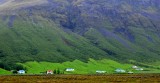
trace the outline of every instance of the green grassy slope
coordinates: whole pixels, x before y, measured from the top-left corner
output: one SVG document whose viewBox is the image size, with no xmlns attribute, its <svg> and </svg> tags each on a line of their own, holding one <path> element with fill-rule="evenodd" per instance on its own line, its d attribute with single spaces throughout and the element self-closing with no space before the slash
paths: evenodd
<svg viewBox="0 0 160 83">
<path fill-rule="evenodd" d="M 6 71 L 6 70 L 0 68 L 0 75 L 12 74 L 11 73 L 10 71 Z"/>
<path fill-rule="evenodd" d="M 81 36 L 71 32 L 65 32 L 59 27 L 53 21 L 45 19 L 41 17 L 37 17 L 34 19 L 38 20 L 37 23 L 34 23 L 29 20 L 30 21 L 24 20 L 22 20 L 23 18 L 17 16 L 17 17 L 12 27 L 9 27 L 6 22 L 1 20 L 0 29 L 1 29 L 0 34 L 0 40 L 1 38 L 0 45 L 0 57 L 1 57 L 0 61 L 3 65 L 3 63 L 8 63 L 10 66 L 10 63 L 20 62 L 33 61 L 33 60 L 40 61 L 59 62 L 70 61 L 74 61 L 72 60 L 78 59 L 82 61 L 87 61 L 89 57 L 90 58 L 103 59 L 101 58 L 107 57 L 107 54 L 103 51 L 93 45 L 86 39 Z M 8 17 L 7 18 L 9 21 Z"/>
<path fill-rule="evenodd" d="M 133 71 L 135 73 L 159 73 L 160 71 L 159 69 L 151 68 L 141 67 L 144 68 L 144 71 L 137 71 L 131 68 L 133 65 L 134 64 L 129 64 L 119 63 L 115 61 L 106 59 L 101 60 L 97 60 L 89 59 L 90 60 L 86 63 L 83 62 L 78 60 L 74 60 L 73 62 L 69 62 L 68 60 L 68 62 L 58 63 L 42 62 L 35 62 L 37 61 L 32 62 L 28 62 L 21 64 L 23 63 L 18 63 L 20 64 L 27 68 L 28 75 L 29 74 L 40 74 L 40 72 L 44 72 L 48 70 L 51 70 L 60 69 L 61 72 L 65 70 L 67 68 L 73 68 L 76 70 L 73 72 L 63 72 L 66 74 L 96 74 L 96 70 L 100 70 L 105 71 L 108 73 L 115 73 L 115 69 L 119 68 L 123 69 L 127 71 Z M 139 67 L 141 68 L 140 65 Z"/>
<path fill-rule="evenodd" d="M 73 62 L 69 62 L 68 60 L 68 62 L 58 63 L 42 62 L 27 62 L 22 64 L 23 63 L 21 63 L 24 67 L 28 68 L 27 69 L 28 74 L 40 74 L 40 72 L 44 72 L 48 70 L 52 70 L 59 69 L 62 71 L 66 69 L 64 68 L 74 68 L 75 70 L 74 72 L 68 73 L 70 72 L 65 72 L 65 74 L 95 74 L 96 72 L 96 70 L 103 70 L 108 72 L 106 73 L 114 73 L 114 70 L 117 68 L 121 68 L 127 70 L 131 69 L 131 66 L 133 65 L 129 64 L 122 64 L 112 60 L 106 60 L 108 59 L 101 60 L 95 61 L 97 60 L 90 59 L 87 63 L 81 62 L 83 61 L 75 60 Z"/>
</svg>

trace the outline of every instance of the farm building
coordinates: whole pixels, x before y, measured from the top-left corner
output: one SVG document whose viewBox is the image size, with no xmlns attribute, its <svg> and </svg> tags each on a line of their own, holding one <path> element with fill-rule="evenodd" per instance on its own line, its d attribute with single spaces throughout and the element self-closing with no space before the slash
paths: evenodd
<svg viewBox="0 0 160 83">
<path fill-rule="evenodd" d="M 75 70 L 72 68 L 66 68 L 65 72 L 66 71 L 69 72 L 73 72 Z"/>
<path fill-rule="evenodd" d="M 97 70 L 96 73 L 102 74 L 106 73 L 106 71 Z"/>
<path fill-rule="evenodd" d="M 135 72 L 129 71 L 128 74 L 133 74 Z"/>
<path fill-rule="evenodd" d="M 53 74 L 53 71 L 52 70 L 48 70 L 47 73 L 48 74 Z"/>
<path fill-rule="evenodd" d="M 19 74 L 25 74 L 25 70 L 21 70 L 17 71 L 18 73 Z"/>
<path fill-rule="evenodd" d="M 141 68 L 138 68 L 134 70 L 140 71 L 143 71 L 145 69 Z"/>
<path fill-rule="evenodd" d="M 137 69 L 139 67 L 135 66 L 132 66 L 133 69 Z"/>
<path fill-rule="evenodd" d="M 143 71 L 145 69 L 141 68 L 140 68 L 136 66 L 132 66 L 132 68 L 138 71 Z"/>
<path fill-rule="evenodd" d="M 122 69 L 118 68 L 120 69 L 116 69 L 115 72 L 118 73 L 125 73 L 126 71 Z"/>
</svg>

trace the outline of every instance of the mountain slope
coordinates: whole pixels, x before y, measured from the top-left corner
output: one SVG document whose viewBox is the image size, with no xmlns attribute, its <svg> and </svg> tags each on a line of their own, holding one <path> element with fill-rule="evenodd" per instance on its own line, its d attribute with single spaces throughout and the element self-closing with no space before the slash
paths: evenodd
<svg viewBox="0 0 160 83">
<path fill-rule="evenodd" d="M 1 17 L 0 22 L 0 61 L 2 69 L 6 65 L 14 65 L 10 63 L 13 63 L 31 61 L 40 61 L 59 62 L 72 61 L 76 59 L 86 62 L 89 58 L 98 59 L 102 59 L 106 58 L 116 60 L 120 62 L 136 62 L 149 63 L 151 64 L 156 61 L 159 61 L 160 57 L 160 45 L 159 47 L 160 39 L 160 26 L 159 22 L 160 17 L 159 13 L 160 11 L 159 0 L 120 0 L 122 1 L 116 0 L 78 0 L 31 0 L 26 1 L 22 0 L 15 0 L 9 1 L 0 1 L 0 12 L 1 10 L 0 17 Z M 10 66 L 6 69 L 11 69 L 15 67 Z"/>
<path fill-rule="evenodd" d="M 17 9 L 24 7 L 28 7 L 42 4 L 47 3 L 47 1 L 43 0 L 26 0 L 28 1 L 24 0 L 1 0 L 0 3 L 0 11 L 4 11 L 8 10 L 9 11 Z"/>
</svg>

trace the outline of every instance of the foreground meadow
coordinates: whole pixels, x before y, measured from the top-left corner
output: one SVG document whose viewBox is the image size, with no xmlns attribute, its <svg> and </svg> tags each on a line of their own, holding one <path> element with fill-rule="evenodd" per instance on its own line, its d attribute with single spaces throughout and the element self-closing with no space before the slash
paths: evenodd
<svg viewBox="0 0 160 83">
<path fill-rule="evenodd" d="M 6 76 L 0 76 L 0 83 L 109 83 L 107 82 L 118 83 L 116 82 L 121 83 L 119 82 L 124 83 L 145 83 L 143 82 L 148 83 L 160 83 L 160 74 L 134 74 L 130 75 L 126 74 L 114 74 L 110 75 L 22 75 Z"/>
</svg>

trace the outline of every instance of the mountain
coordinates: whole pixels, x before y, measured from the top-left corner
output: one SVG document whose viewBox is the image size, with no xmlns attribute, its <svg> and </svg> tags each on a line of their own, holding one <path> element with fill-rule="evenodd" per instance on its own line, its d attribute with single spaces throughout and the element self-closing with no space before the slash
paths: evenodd
<svg viewBox="0 0 160 83">
<path fill-rule="evenodd" d="M 154 62 L 158 62 L 160 59 L 160 23 L 159 25 L 160 19 L 160 5 L 159 7 L 160 1 L 158 0 L 26 0 L 1 0 L 0 3 L 0 65 L 3 69 L 5 65 L 10 65 L 5 69 L 10 69 L 14 68 L 14 63 L 21 62 L 34 61 L 38 61 L 59 62 L 72 61 L 76 59 L 86 62 L 91 58 L 98 60 L 105 59 L 105 58 L 127 63 L 136 62 L 153 64 Z"/>
</svg>

